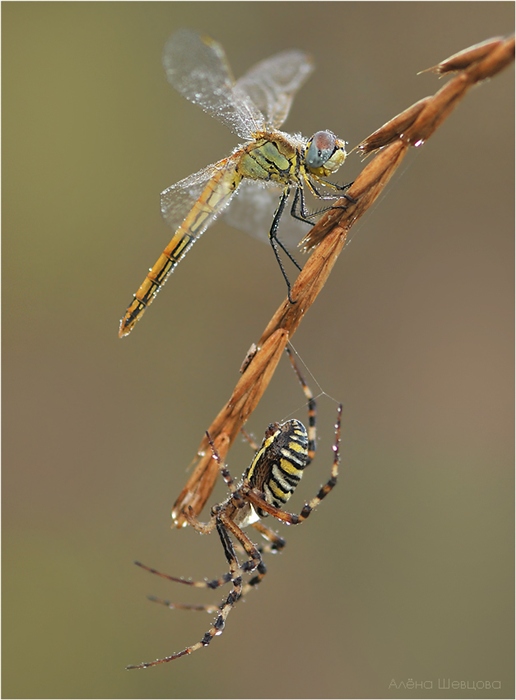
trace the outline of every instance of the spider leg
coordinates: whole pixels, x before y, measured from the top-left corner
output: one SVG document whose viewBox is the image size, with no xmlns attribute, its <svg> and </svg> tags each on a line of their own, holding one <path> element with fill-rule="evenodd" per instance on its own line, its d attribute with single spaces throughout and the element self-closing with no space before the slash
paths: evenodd
<svg viewBox="0 0 516 700">
<path fill-rule="evenodd" d="M 312 393 L 298 367 L 293 354 L 288 345 L 285 348 L 292 366 L 300 383 L 308 405 L 308 460 L 304 468 L 306 468 L 310 464 L 314 457 L 316 449 L 316 403 Z"/>
<path fill-rule="evenodd" d="M 260 554 L 269 553 L 276 553 L 282 550 L 286 543 L 284 539 L 275 532 L 258 521 L 251 525 L 267 540 L 266 544 L 257 547 Z M 213 605 L 174 603 L 170 601 L 153 596 L 148 596 L 149 600 L 160 604 L 170 609 L 177 609 L 197 611 L 212 613 L 220 611 L 220 606 Z M 242 597 L 262 580 L 267 571 L 263 560 L 256 568 L 257 574 L 248 582 L 243 586 L 242 593 Z M 245 554 L 245 548 L 238 541 L 234 546 L 235 550 Z M 166 578 L 178 581 L 175 578 L 162 575 Z M 181 579 L 180 581 L 184 583 L 190 583 Z"/>
<path fill-rule="evenodd" d="M 148 600 L 155 602 L 173 610 L 178 609 L 191 611 L 195 611 L 211 613 L 219 612 L 221 609 L 221 605 L 199 604 L 192 604 L 174 603 L 170 601 L 153 596 L 148 596 Z M 244 598 L 250 590 L 255 588 L 261 581 L 267 572 L 267 570 L 263 562 L 256 568 L 257 574 L 250 581 L 243 585 L 240 599 Z M 271 551 L 276 552 L 276 549 L 259 548 L 259 552 Z"/>
<path fill-rule="evenodd" d="M 235 524 L 232 520 L 222 512 L 217 516 L 216 524 L 231 570 L 217 579 L 198 581 L 175 577 L 162 573 L 139 562 L 134 562 L 140 567 L 154 574 L 171 581 L 198 588 L 204 588 L 215 589 L 231 581 L 236 577 L 240 577 L 244 574 L 253 572 L 262 562 L 260 551 L 252 542 L 242 529 Z M 239 565 L 232 545 L 227 535 L 228 531 L 234 536 L 248 557 L 248 560 Z M 280 549 L 284 540 L 276 535 L 276 547 Z M 232 559 L 228 559 L 228 551 L 232 553 Z M 264 531 L 274 534 L 262 525 Z M 235 567 L 233 561 L 237 562 Z"/>
<path fill-rule="evenodd" d="M 282 550 L 286 544 L 285 539 L 280 536 L 274 531 L 264 525 L 260 520 L 251 524 L 251 526 L 259 532 L 267 540 L 266 544 L 257 545 L 257 549 L 260 555 L 272 553 L 272 555 Z M 234 548 L 241 553 L 245 553 L 243 546 L 237 543 Z M 256 570 L 259 570 L 260 566 L 259 564 Z"/>
<path fill-rule="evenodd" d="M 282 550 L 286 544 L 285 539 L 280 536 L 274 531 L 266 526 L 260 521 L 256 521 L 250 525 L 259 532 L 267 541 L 266 545 L 261 545 L 257 548 L 260 554 L 267 553 L 276 553 Z M 256 573 L 243 587 L 241 595 L 242 599 L 252 589 L 256 587 L 263 579 L 267 572 L 267 568 L 262 560 L 256 568 Z"/>
<path fill-rule="evenodd" d="M 209 630 L 206 632 L 201 640 L 179 652 L 156 660 L 126 667 L 129 670 L 146 668 L 169 662 L 183 656 L 188 655 L 201 648 L 208 646 L 214 637 L 221 634 L 224 629 L 227 617 L 236 603 L 240 598 L 242 594 L 242 577 L 238 575 L 239 565 L 229 534 L 225 526 L 227 521 L 223 516 L 217 519 L 217 528 L 231 572 L 233 587 L 225 601 L 218 607 L 218 614 Z"/>
<path fill-rule="evenodd" d="M 228 488 L 233 495 L 236 492 L 237 488 L 234 483 L 234 480 L 229 471 L 227 467 L 222 461 L 215 445 L 208 431 L 206 431 L 206 435 L 210 445 L 213 455 L 213 459 L 215 459 L 219 467 L 219 470 Z M 196 520 L 191 514 L 193 510 L 190 505 L 189 509 L 190 515 L 192 520 Z M 188 521 L 190 522 L 190 518 Z"/>
<path fill-rule="evenodd" d="M 299 369 L 292 351 L 288 345 L 285 348 L 293 369 L 300 383 L 304 394 L 307 400 L 308 410 L 308 461 L 304 468 L 306 468 L 314 458 L 316 447 L 316 402 L 311 391 Z M 259 446 L 251 435 L 242 427 L 240 431 L 255 453 L 259 450 Z M 296 197 L 298 192 L 303 191 L 298 189 L 296 192 Z"/>
<path fill-rule="evenodd" d="M 254 453 L 255 452 L 259 450 L 259 445 L 249 433 L 242 427 L 240 431 L 245 439 L 249 444 Z"/>
<path fill-rule="evenodd" d="M 249 591 L 257 586 L 263 579 L 267 572 L 267 569 L 261 557 L 262 553 L 276 552 L 281 550 L 286 544 L 285 540 L 272 530 L 265 526 L 259 521 L 250 524 L 267 540 L 267 544 L 256 547 L 250 543 L 253 549 L 257 550 L 260 555 L 260 561 L 255 569 L 251 569 L 256 574 L 242 587 L 241 597 L 244 597 Z M 246 552 L 244 544 L 239 541 L 237 546 Z M 241 529 L 239 534 L 244 536 L 248 541 L 248 539 Z M 253 562 L 252 558 L 248 561 Z"/>
<path fill-rule="evenodd" d="M 150 595 L 146 597 L 151 601 L 162 605 L 170 609 L 177 609 L 193 611 L 202 611 L 210 613 L 214 613 L 220 611 L 220 605 L 200 604 L 196 604 L 174 603 L 170 601 L 153 596 Z"/>
<path fill-rule="evenodd" d="M 286 544 L 286 540 L 271 529 L 267 527 L 260 521 L 252 522 L 252 527 L 258 531 L 267 540 L 267 544 L 258 547 L 260 553 L 276 553 L 282 550 Z"/>
<path fill-rule="evenodd" d="M 216 579 L 210 580 L 206 579 L 202 581 L 187 579 L 180 577 L 175 577 L 161 572 L 153 568 L 147 566 L 138 561 L 133 562 L 141 568 L 153 574 L 170 581 L 197 588 L 208 589 L 215 589 L 224 585 L 232 580 L 232 574 L 229 572 Z"/>
<path fill-rule="evenodd" d="M 250 559 L 239 566 L 237 561 L 238 576 L 250 572 L 257 568 L 261 562 L 261 555 L 256 547 L 239 527 L 234 524 L 232 520 L 224 516 L 219 506 L 212 509 L 212 516 L 209 522 L 205 524 L 198 521 L 194 515 L 191 507 L 184 513 L 189 524 L 202 534 L 210 534 L 216 526 L 222 541 L 222 537 L 219 527 L 220 521 L 223 521 L 225 526 L 241 544 Z M 193 587 L 215 589 L 224 585 L 234 579 L 234 572 L 230 571 L 216 579 L 199 581 L 171 576 L 137 561 L 134 563 L 149 572 L 168 580 Z M 217 462 L 221 473 L 232 495 L 234 505 L 238 508 L 243 502 L 239 489 L 235 486 L 234 481 L 229 471 L 222 461 L 209 433 L 206 433 L 213 453 L 213 457 Z M 182 609 L 190 609 L 187 604 L 177 604 Z M 192 609 L 203 609 L 198 606 Z M 169 603 L 167 607 L 175 607 Z"/>
</svg>

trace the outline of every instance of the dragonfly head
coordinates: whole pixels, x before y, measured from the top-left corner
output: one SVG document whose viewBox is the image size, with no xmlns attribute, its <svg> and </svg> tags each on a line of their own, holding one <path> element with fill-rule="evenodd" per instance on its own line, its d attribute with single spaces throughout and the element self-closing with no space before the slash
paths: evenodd
<svg viewBox="0 0 516 700">
<path fill-rule="evenodd" d="M 315 175 L 322 176 L 326 176 L 338 170 L 346 159 L 345 142 L 339 139 L 330 131 L 319 131 L 309 139 L 305 153 L 305 163 L 309 171 Z"/>
</svg>

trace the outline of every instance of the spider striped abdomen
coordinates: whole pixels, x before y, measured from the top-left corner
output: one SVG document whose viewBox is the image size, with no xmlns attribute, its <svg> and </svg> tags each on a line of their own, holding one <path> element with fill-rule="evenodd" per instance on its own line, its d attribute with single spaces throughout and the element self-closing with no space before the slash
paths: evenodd
<svg viewBox="0 0 516 700">
<path fill-rule="evenodd" d="M 303 475 L 303 471 L 309 462 L 308 452 L 309 442 L 307 431 L 303 423 L 297 420 L 291 420 L 281 424 L 272 424 L 267 431 L 265 439 L 255 456 L 245 475 L 251 486 L 255 487 L 263 492 L 266 502 L 280 509 L 289 500 Z M 260 517 L 265 517 L 269 514 L 257 507 L 257 512 Z"/>
</svg>

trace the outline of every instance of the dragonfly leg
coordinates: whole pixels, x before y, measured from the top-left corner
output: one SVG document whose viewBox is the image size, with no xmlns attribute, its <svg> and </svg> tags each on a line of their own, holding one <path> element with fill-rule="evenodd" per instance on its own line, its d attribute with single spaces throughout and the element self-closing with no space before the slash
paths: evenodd
<svg viewBox="0 0 516 700">
<path fill-rule="evenodd" d="M 320 179 L 318 182 L 331 189 L 342 194 L 349 203 L 356 203 L 357 200 L 344 193 L 353 185 L 353 181 L 344 185 L 340 185 L 327 180 Z M 329 200 L 337 198 L 338 195 L 324 195 L 318 190 L 313 182 L 309 178 L 305 178 L 311 190 L 316 197 L 323 200 Z"/>
<path fill-rule="evenodd" d="M 308 211 L 305 201 L 304 189 L 300 187 L 296 190 L 291 209 L 291 215 L 296 219 L 311 225 L 314 225 L 314 219 L 333 208 L 346 208 L 346 206 L 335 207 L 334 205 L 327 206 L 312 212 Z M 335 200 L 339 198 L 341 194 L 323 195 L 315 186 L 311 181 L 307 179 L 308 186 L 316 198 L 323 200 Z M 326 185 L 334 188 L 340 192 L 351 204 L 357 201 L 342 192 L 349 188 L 353 183 L 345 185 L 338 185 L 324 181 L 320 181 Z"/>
<path fill-rule="evenodd" d="M 288 292 L 288 298 L 291 304 L 295 303 L 291 296 L 291 285 L 285 270 L 279 254 L 279 249 L 280 247 L 300 272 L 301 271 L 301 267 L 281 241 L 277 238 L 277 233 L 281 216 L 283 215 L 286 203 L 290 194 L 290 187 L 286 187 L 282 195 L 278 206 L 275 213 L 269 234 L 269 238 L 272 248 L 281 271 L 286 283 Z"/>
</svg>

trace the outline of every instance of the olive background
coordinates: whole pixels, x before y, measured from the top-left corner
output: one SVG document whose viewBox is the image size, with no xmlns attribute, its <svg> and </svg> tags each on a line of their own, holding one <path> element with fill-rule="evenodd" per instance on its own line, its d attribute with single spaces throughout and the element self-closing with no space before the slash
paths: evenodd
<svg viewBox="0 0 516 700">
<path fill-rule="evenodd" d="M 312 53 L 317 69 L 297 96 L 284 129 L 306 135 L 329 128 L 353 146 L 397 113 L 446 83 L 431 73 L 416 73 L 479 41 L 514 31 L 513 3 L 210 2 L 14 3 L 2 4 L 3 155 L 3 696 L 32 698 L 285 697 L 512 697 L 513 693 L 514 162 L 514 68 L 473 89 L 427 143 L 411 153 L 379 202 L 356 227 L 326 286 L 292 340 L 312 386 L 319 394 L 319 451 L 290 505 L 297 511 L 329 475 L 336 399 L 344 403 L 340 483 L 307 523 L 295 529 L 276 524 L 289 543 L 283 554 L 268 558 L 268 577 L 231 613 L 224 634 L 195 655 L 147 671 L 125 671 L 125 666 L 176 652 L 202 638 L 213 616 L 166 609 L 145 600 L 148 593 L 172 600 L 218 603 L 223 591 L 195 591 L 158 579 L 132 565 L 134 558 L 176 576 L 213 578 L 226 567 L 218 538 L 170 528 L 170 511 L 204 431 L 232 392 L 242 359 L 286 294 L 270 247 L 218 220 L 188 255 L 129 338 L 117 339 L 118 322 L 134 292 L 172 234 L 160 217 L 159 193 L 169 185 L 231 152 L 239 138 L 169 88 L 160 61 L 167 36 L 184 26 L 206 32 L 222 43 L 237 77 L 256 62 L 288 47 Z M 306 416 L 303 395 L 285 359 L 247 426 L 259 441 L 269 422 Z M 227 457 L 233 475 L 242 474 L 253 453 L 239 440 Z M 362 166 L 353 153 L 338 176 L 350 182 Z M 219 484 L 212 502 L 225 495 Z"/>
</svg>

